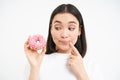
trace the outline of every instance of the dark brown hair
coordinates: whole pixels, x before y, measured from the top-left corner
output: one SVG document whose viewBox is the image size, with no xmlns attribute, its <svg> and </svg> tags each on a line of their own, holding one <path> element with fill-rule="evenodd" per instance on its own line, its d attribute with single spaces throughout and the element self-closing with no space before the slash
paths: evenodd
<svg viewBox="0 0 120 80">
<path fill-rule="evenodd" d="M 49 24 L 49 29 L 47 43 L 47 48 L 46 46 L 47 51 L 46 49 L 46 54 L 50 54 L 56 52 L 57 52 L 55 47 L 55 43 L 53 41 L 51 34 L 51 27 L 52 21 L 55 15 L 59 14 L 60 13 L 69 13 L 76 17 L 79 22 L 79 27 L 81 30 L 81 34 L 82 35 L 78 36 L 77 43 L 76 41 L 75 46 L 83 58 L 85 56 L 87 48 L 86 39 L 84 27 L 83 19 L 81 13 L 79 11 L 74 5 L 70 4 L 62 4 L 60 5 L 55 9 L 51 15 L 50 21 Z"/>
</svg>

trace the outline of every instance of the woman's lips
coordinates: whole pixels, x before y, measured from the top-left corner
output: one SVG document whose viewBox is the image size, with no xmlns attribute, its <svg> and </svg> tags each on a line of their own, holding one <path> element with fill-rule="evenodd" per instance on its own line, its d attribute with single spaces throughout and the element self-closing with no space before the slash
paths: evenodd
<svg viewBox="0 0 120 80">
<path fill-rule="evenodd" d="M 64 45 L 67 45 L 71 42 L 69 41 L 59 41 L 60 43 Z"/>
</svg>

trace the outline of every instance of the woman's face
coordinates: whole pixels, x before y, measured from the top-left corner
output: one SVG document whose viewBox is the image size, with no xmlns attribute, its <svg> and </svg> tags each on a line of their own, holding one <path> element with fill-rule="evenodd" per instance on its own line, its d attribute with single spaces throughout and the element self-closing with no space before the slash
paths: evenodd
<svg viewBox="0 0 120 80">
<path fill-rule="evenodd" d="M 71 41 L 74 45 L 76 42 L 78 37 L 81 33 L 79 26 L 79 23 L 76 17 L 75 18 L 72 14 L 68 13 L 62 13 L 55 15 L 55 17 L 53 19 L 51 27 L 51 34 L 54 42 L 56 46 L 57 51 L 60 52 L 65 53 L 69 53 L 71 49 L 69 46 L 69 44 Z"/>
</svg>

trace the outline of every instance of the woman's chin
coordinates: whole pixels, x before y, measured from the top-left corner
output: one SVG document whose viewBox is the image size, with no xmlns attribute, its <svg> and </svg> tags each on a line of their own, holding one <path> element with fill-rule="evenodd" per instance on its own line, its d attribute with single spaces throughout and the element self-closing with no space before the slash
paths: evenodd
<svg viewBox="0 0 120 80">
<path fill-rule="evenodd" d="M 61 46 L 63 47 L 59 47 L 58 51 L 61 52 L 68 53 L 70 51 L 70 47 L 68 46 Z"/>
</svg>

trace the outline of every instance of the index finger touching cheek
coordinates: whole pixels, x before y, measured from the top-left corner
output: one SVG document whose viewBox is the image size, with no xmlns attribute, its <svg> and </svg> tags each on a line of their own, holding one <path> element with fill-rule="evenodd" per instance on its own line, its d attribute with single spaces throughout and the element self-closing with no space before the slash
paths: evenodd
<svg viewBox="0 0 120 80">
<path fill-rule="evenodd" d="M 72 42 L 70 42 L 70 46 L 72 50 L 71 53 L 74 55 L 80 55 L 78 51 L 75 46 L 74 46 Z"/>
</svg>

